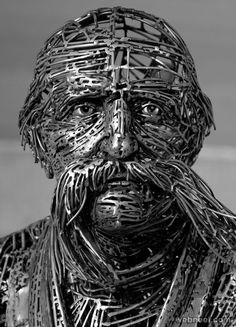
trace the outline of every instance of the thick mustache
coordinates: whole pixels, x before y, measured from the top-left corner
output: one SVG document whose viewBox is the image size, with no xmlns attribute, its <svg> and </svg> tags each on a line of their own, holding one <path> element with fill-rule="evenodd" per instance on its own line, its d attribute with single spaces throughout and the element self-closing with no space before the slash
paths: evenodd
<svg viewBox="0 0 236 327">
<path fill-rule="evenodd" d="M 93 192 L 97 192 L 101 191 L 107 181 L 122 173 L 128 180 L 136 180 L 145 183 L 151 183 L 155 185 L 165 192 L 170 192 L 172 195 L 171 200 L 175 200 L 182 212 L 184 212 L 186 219 L 190 219 L 203 241 L 215 252 L 219 253 L 219 247 L 225 247 L 231 250 L 235 250 L 236 246 L 236 216 L 215 198 L 211 190 L 207 185 L 192 169 L 182 162 L 177 160 L 173 160 L 163 161 L 159 160 L 145 163 L 132 161 L 126 162 L 101 160 L 91 160 L 85 159 L 72 162 L 62 175 L 58 182 L 55 192 L 54 204 L 52 208 L 52 216 L 56 218 L 60 226 L 60 230 L 64 230 L 72 221 L 78 217 L 85 204 L 89 190 Z"/>
</svg>

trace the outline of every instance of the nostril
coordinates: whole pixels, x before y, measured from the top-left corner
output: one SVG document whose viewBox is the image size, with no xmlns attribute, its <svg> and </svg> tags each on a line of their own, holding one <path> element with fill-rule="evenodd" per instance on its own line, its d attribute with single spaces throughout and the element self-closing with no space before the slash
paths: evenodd
<svg viewBox="0 0 236 327">
<path fill-rule="evenodd" d="M 100 148 L 102 152 L 108 153 L 111 157 L 123 159 L 131 156 L 138 151 L 138 144 L 137 140 L 133 137 L 129 136 L 131 135 L 122 136 L 118 133 L 111 135 L 110 137 L 103 140 L 101 145 Z"/>
</svg>

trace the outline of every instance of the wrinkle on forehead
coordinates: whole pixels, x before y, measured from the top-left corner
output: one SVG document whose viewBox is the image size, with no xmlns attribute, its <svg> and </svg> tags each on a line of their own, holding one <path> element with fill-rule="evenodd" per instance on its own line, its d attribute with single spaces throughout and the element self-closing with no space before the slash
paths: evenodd
<svg viewBox="0 0 236 327">
<path fill-rule="evenodd" d="M 69 93 L 72 95 L 87 95 L 97 93 L 102 94 L 111 89 L 112 87 L 112 81 L 111 77 L 105 75 L 108 75 L 106 74 L 98 73 L 94 73 L 90 74 L 81 72 L 75 73 L 69 73 L 66 78 Z"/>
<path fill-rule="evenodd" d="M 146 53 L 142 51 L 134 51 L 116 43 L 102 52 L 92 51 L 87 55 L 76 59 L 72 62 L 65 62 L 64 65 L 57 70 L 56 67 L 48 74 L 48 78 L 53 86 L 53 93 L 59 95 L 64 84 L 67 88 L 67 92 L 72 96 L 82 96 L 99 94 L 103 94 L 108 91 L 114 92 L 121 89 L 128 91 L 132 91 L 152 88 L 156 88 L 160 85 L 168 87 L 182 87 L 190 84 L 190 82 L 184 71 L 184 64 L 180 59 L 177 63 L 170 58 L 159 55 L 154 57 L 150 53 Z"/>
<path fill-rule="evenodd" d="M 53 84 L 53 91 L 58 92 L 66 81 L 68 87 L 68 91 L 71 95 L 84 96 L 92 94 L 101 93 L 105 91 L 115 91 L 118 89 L 130 90 L 134 88 L 139 88 L 140 84 L 149 84 L 160 83 L 160 81 L 180 87 L 182 83 L 191 83 L 191 79 L 188 73 L 188 52 L 177 43 L 172 40 L 161 40 L 161 35 L 156 35 L 154 39 L 148 37 L 149 33 L 146 31 L 145 35 L 139 34 L 138 29 L 132 37 L 124 36 L 124 32 L 119 30 L 123 34 L 122 36 L 114 34 L 111 38 L 106 32 L 109 32 L 105 28 L 102 32 L 95 28 L 90 31 L 86 27 L 86 31 L 82 29 L 86 36 L 86 41 L 80 42 L 69 41 L 62 47 L 52 47 L 49 54 L 50 60 L 47 61 L 47 79 Z"/>
</svg>

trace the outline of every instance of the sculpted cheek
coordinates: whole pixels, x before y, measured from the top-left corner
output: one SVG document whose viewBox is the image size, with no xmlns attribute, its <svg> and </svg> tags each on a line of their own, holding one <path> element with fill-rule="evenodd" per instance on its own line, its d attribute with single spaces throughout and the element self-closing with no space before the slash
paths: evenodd
<svg viewBox="0 0 236 327">
<path fill-rule="evenodd" d="M 59 175 L 65 168 L 72 161 L 78 158 L 88 157 L 92 155 L 96 155 L 97 149 L 101 139 L 104 137 L 104 127 L 103 120 L 101 117 L 95 124 L 91 125 L 86 125 L 85 121 L 80 121 L 73 119 L 67 122 L 60 122 L 56 124 L 53 122 L 51 122 L 41 128 L 41 136 L 42 144 L 44 144 L 46 149 L 45 156 L 52 166 L 55 174 Z M 67 125 L 67 127 L 62 128 L 63 125 Z"/>
<path fill-rule="evenodd" d="M 59 175 L 64 169 L 67 164 L 72 160 L 72 156 L 70 155 L 66 156 L 63 154 L 66 148 L 67 151 L 72 148 L 73 148 L 74 144 L 73 140 L 69 141 L 67 131 L 62 129 L 61 130 L 55 131 L 42 131 L 41 136 L 42 134 L 42 142 L 46 145 L 46 149 L 45 156 L 48 162 L 52 165 L 53 169 L 55 175 Z"/>
<path fill-rule="evenodd" d="M 74 149 L 76 153 L 76 157 L 81 157 L 93 155 L 96 155 L 99 145 L 105 134 L 104 127 L 103 119 L 101 117 L 92 127 L 86 130 L 85 129 L 83 134 L 76 133 L 75 140 L 75 147 Z"/>
</svg>

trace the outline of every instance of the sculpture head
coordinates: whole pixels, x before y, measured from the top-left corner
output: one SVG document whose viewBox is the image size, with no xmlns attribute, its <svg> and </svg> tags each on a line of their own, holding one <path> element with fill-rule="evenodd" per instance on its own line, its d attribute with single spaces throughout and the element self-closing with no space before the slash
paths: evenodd
<svg viewBox="0 0 236 327">
<path fill-rule="evenodd" d="M 125 8 L 117 7 L 94 10 L 66 24 L 48 39 L 38 56 L 33 81 L 23 109 L 20 113 L 20 125 L 23 144 L 29 144 L 35 155 L 35 159 L 48 169 L 58 177 L 72 160 L 79 158 L 113 158 L 118 160 L 137 159 L 178 159 L 192 166 L 201 148 L 205 137 L 209 134 L 213 121 L 211 105 L 209 100 L 199 87 L 193 60 L 182 38 L 165 20 L 143 12 Z"/>
<path fill-rule="evenodd" d="M 120 259 L 129 256 L 130 262 L 135 256 L 135 262 L 147 257 L 165 243 L 162 238 L 176 240 L 173 236 L 174 231 L 178 231 L 178 239 L 181 243 L 186 224 L 186 217 L 181 214 L 175 220 L 175 211 L 182 210 L 186 213 L 187 207 L 182 201 L 190 201 L 192 206 L 197 206 L 195 196 L 190 200 L 189 193 L 198 186 L 201 195 L 208 190 L 189 169 L 194 162 L 213 124 L 213 118 L 210 100 L 201 90 L 198 82 L 193 60 L 182 38 L 165 20 L 137 10 L 116 7 L 94 10 L 79 18 L 69 22 L 50 37 L 38 55 L 33 82 L 23 108 L 20 113 L 20 128 L 24 145 L 29 144 L 34 154 L 36 161 L 40 161 L 50 179 L 55 175 L 58 181 L 52 211 L 59 223 L 61 231 L 71 226 L 69 234 L 75 248 L 76 244 L 74 231 L 77 231 L 87 247 L 101 259 L 105 252 L 108 257 Z M 211 225 L 205 223 L 202 203 L 199 195 L 199 207 L 190 216 L 191 220 L 198 219 L 202 224 L 198 231 L 204 239 L 210 239 L 212 234 Z M 178 194 L 173 192 L 177 184 L 184 186 Z M 163 222 L 164 233 L 156 224 L 157 219 Z M 203 226 L 207 231 L 202 232 Z"/>
</svg>

